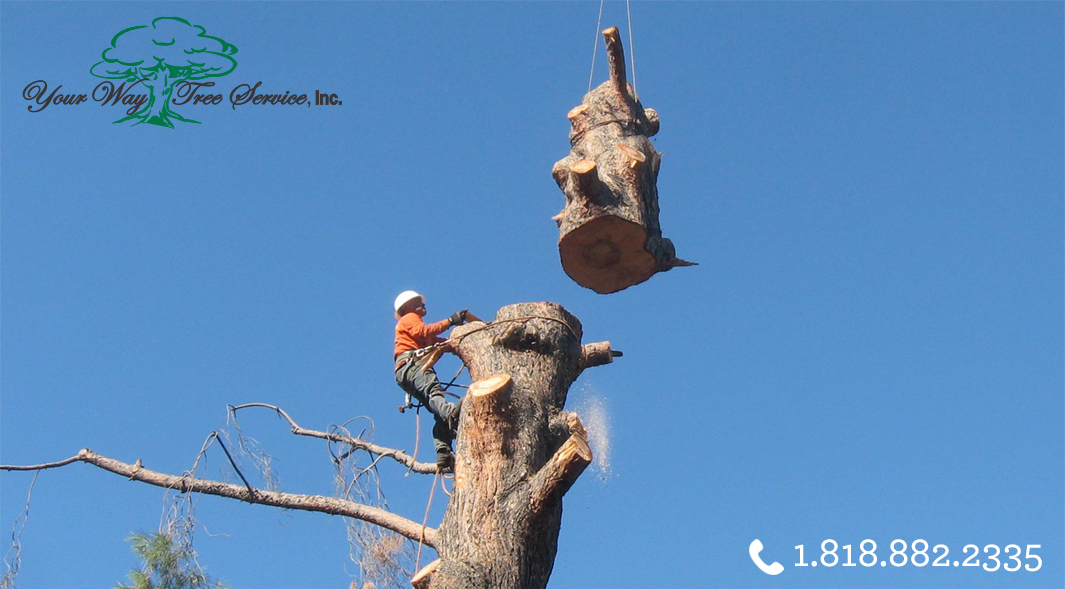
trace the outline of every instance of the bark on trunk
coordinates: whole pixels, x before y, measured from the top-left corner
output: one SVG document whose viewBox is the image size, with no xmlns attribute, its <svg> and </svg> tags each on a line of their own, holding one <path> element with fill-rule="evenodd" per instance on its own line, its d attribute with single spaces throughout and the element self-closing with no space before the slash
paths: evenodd
<svg viewBox="0 0 1065 589">
<path fill-rule="evenodd" d="M 593 458 L 578 416 L 563 410 L 570 385 L 585 368 L 610 362 L 619 353 L 610 351 L 608 342 L 581 347 L 582 327 L 576 318 L 554 303 L 529 303 L 503 307 L 491 324 L 473 323 L 456 329 L 451 339 L 455 351 L 468 366 L 474 382 L 465 397 L 457 441 L 454 490 L 438 534 L 439 561 L 419 573 L 417 586 L 438 589 L 530 589 L 546 587 L 553 566 L 562 514 L 562 497 Z"/>
<path fill-rule="evenodd" d="M 652 109 L 643 107 L 626 81 L 623 51 L 617 29 L 612 27 L 604 31 L 610 69 L 610 79 L 588 94 L 568 115 L 572 127 L 570 135 L 571 154 L 555 164 L 552 173 L 566 197 L 566 207 L 554 218 L 560 227 L 559 250 L 564 271 L 576 282 L 601 294 L 612 293 L 647 280 L 655 273 L 693 264 L 677 258 L 671 240 L 662 237 L 656 184 L 661 158 L 648 139 L 659 131 L 658 114 Z"/>
</svg>

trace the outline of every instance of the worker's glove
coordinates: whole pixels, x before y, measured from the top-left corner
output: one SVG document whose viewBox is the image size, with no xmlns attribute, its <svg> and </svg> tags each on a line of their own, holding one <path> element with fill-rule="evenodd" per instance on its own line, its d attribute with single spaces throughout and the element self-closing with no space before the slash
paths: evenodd
<svg viewBox="0 0 1065 589">
<path fill-rule="evenodd" d="M 465 324 L 466 320 L 466 315 L 469 309 L 464 309 L 453 314 L 449 318 L 449 322 L 452 326 Z"/>
</svg>

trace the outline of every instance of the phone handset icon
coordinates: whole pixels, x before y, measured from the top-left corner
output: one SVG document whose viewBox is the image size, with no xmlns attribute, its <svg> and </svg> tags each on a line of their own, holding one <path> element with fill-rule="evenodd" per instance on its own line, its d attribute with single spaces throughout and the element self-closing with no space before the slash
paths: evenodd
<svg viewBox="0 0 1065 589">
<path fill-rule="evenodd" d="M 760 557 L 759 555 L 763 548 L 762 543 L 757 538 L 750 544 L 749 551 L 750 557 L 761 571 L 769 575 L 777 575 L 783 572 L 784 568 L 780 563 L 774 562 L 770 565 L 766 565 Z"/>
</svg>

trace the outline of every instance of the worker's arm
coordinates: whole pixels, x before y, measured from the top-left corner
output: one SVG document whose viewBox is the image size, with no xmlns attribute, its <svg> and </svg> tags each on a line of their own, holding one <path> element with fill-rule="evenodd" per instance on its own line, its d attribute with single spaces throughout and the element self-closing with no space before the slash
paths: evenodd
<svg viewBox="0 0 1065 589">
<path fill-rule="evenodd" d="M 434 338 L 448 329 L 452 325 L 448 318 L 434 323 L 425 323 L 420 316 L 415 313 L 408 313 L 401 318 L 396 330 L 404 331 L 417 341 L 422 341 Z"/>
</svg>

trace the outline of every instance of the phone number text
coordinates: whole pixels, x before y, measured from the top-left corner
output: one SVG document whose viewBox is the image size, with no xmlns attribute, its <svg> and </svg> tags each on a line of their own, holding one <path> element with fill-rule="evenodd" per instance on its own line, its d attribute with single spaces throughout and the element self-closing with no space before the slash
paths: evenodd
<svg viewBox="0 0 1065 589">
<path fill-rule="evenodd" d="M 890 544 L 891 555 L 882 560 L 877 553 L 877 543 L 870 539 L 863 540 L 858 546 L 857 562 L 850 543 L 841 547 L 834 539 L 826 539 L 821 544 L 821 554 L 819 559 L 809 562 L 805 561 L 804 544 L 794 546 L 798 553 L 797 567 L 815 566 L 833 567 L 837 565 L 848 567 L 862 566 L 867 567 L 891 565 L 895 567 L 913 566 L 922 567 L 929 565 L 936 567 L 978 567 L 990 572 L 1001 570 L 1013 572 L 1023 569 L 1032 573 L 1041 569 L 1042 561 L 1035 551 L 1042 546 L 1038 544 L 1028 544 L 1023 551 L 1020 545 L 1010 544 L 1002 548 L 995 544 L 989 544 L 983 547 L 983 551 L 975 544 L 966 544 L 962 550 L 963 560 L 951 560 L 949 547 L 944 544 L 937 544 L 931 547 L 926 540 L 917 539 L 908 544 L 905 540 L 895 539 Z"/>
</svg>

